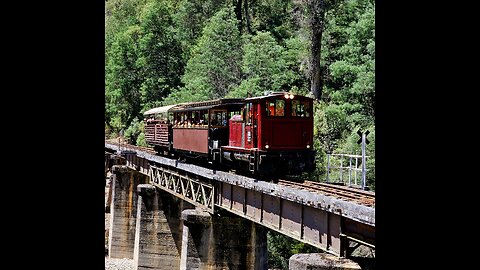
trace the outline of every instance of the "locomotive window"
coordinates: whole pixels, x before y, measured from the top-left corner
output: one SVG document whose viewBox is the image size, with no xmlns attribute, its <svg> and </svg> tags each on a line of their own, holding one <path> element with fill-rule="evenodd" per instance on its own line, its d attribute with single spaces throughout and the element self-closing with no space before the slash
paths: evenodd
<svg viewBox="0 0 480 270">
<path fill-rule="evenodd" d="M 245 107 L 245 111 L 244 115 L 245 119 L 245 124 L 247 125 L 251 125 L 252 123 L 252 118 L 251 120 L 252 112 L 252 103 L 247 103 Z"/>
<path fill-rule="evenodd" d="M 301 117 L 309 117 L 310 115 L 310 102 L 305 100 L 306 101 L 296 100 L 292 100 L 292 105 L 291 114 L 292 116 Z"/>
<path fill-rule="evenodd" d="M 282 99 L 278 99 L 274 100 L 267 100 L 266 103 L 266 112 L 268 116 L 285 116 L 285 101 Z"/>
<path fill-rule="evenodd" d="M 230 111 L 228 115 L 228 119 L 230 119 L 235 115 L 240 115 L 241 113 L 239 110 L 237 111 Z"/>
<path fill-rule="evenodd" d="M 285 101 L 282 99 L 278 99 L 276 100 L 275 101 L 275 116 L 284 116 L 285 114 L 284 107 L 285 109 Z"/>
</svg>

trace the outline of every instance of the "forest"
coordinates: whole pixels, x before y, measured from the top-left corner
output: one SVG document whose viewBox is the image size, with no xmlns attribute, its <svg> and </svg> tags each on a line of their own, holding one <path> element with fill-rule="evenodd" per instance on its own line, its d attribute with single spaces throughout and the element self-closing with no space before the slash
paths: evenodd
<svg viewBox="0 0 480 270">
<path fill-rule="evenodd" d="M 375 190 L 375 2 L 371 0 L 107 0 L 105 4 L 105 132 L 107 137 L 115 138 L 120 135 L 133 144 L 146 145 L 143 132 L 143 112 L 154 107 L 192 101 L 200 101 L 228 97 L 244 98 L 248 95 L 256 96 L 268 91 L 285 91 L 314 97 L 314 130 L 316 158 L 316 171 L 302 177 L 324 181 L 326 173 L 327 153 L 361 154 L 358 131 L 369 131 L 368 139 L 370 143 L 366 146 L 367 164 L 367 185 L 370 190 Z M 274 234 L 269 234 L 270 265 L 285 269 L 289 256 L 295 252 L 309 250 L 305 245 L 298 244 Z"/>
</svg>

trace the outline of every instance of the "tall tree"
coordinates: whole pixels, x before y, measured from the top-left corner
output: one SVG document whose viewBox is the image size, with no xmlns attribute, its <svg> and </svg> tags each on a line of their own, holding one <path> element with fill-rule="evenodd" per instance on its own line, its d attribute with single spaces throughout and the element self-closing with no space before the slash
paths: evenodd
<svg viewBox="0 0 480 270">
<path fill-rule="evenodd" d="M 202 35 L 193 49 L 192 56 L 188 61 L 182 81 L 186 84 L 184 87 L 173 93 L 170 97 L 168 102 L 179 102 L 220 98 L 225 96 L 228 92 L 239 84 L 241 79 L 241 72 L 240 68 L 242 55 L 242 46 L 240 34 L 238 30 L 236 18 L 232 8 L 223 8 L 214 15 L 205 26 L 203 30 Z"/>
<path fill-rule="evenodd" d="M 322 95 L 322 70 L 320 65 L 321 51 L 321 43 L 322 35 L 325 23 L 324 21 L 326 9 L 326 5 L 325 0 L 306 0 L 308 11 L 309 22 L 311 30 L 311 38 L 310 36 L 311 44 L 310 71 L 311 92 L 315 97 L 318 101 Z"/>
<path fill-rule="evenodd" d="M 323 46 L 322 61 L 324 68 L 324 94 L 322 99 L 329 105 L 338 105 L 347 114 L 348 128 L 351 132 L 358 125 L 364 127 L 373 124 L 375 115 L 375 17 L 375 4 L 373 0 L 347 0 L 334 9 L 329 10 L 326 15 L 326 25 L 322 42 Z"/>
<path fill-rule="evenodd" d="M 125 31 L 129 27 L 138 24 L 138 19 L 137 14 L 139 9 L 141 9 L 147 0 L 110 0 L 105 3 L 105 45 L 108 49 L 114 40 L 115 35 L 120 32 Z"/>
<path fill-rule="evenodd" d="M 344 40 L 336 50 L 336 56 L 328 67 L 333 85 L 339 85 L 334 89 L 325 89 L 329 92 L 332 102 L 339 104 L 344 104 L 349 111 L 347 111 L 351 118 L 352 126 L 359 125 L 364 127 L 373 124 L 375 115 L 375 4 L 373 0 L 353 1 L 344 7 L 356 19 L 348 21 L 348 26 L 344 28 Z"/>
<path fill-rule="evenodd" d="M 258 31 L 269 31 L 275 38 L 279 42 L 286 38 L 289 38 L 294 35 L 294 32 L 298 30 L 298 26 L 293 24 L 294 20 L 292 14 L 293 5 L 292 1 L 276 0 L 249 0 L 244 2 L 244 8 L 245 12 L 244 15 L 247 27 L 248 33 L 254 34 Z"/>
<path fill-rule="evenodd" d="M 136 65 L 137 53 L 137 44 L 140 34 L 138 23 L 138 11 L 145 5 L 146 0 L 111 0 L 105 3 L 105 119 L 108 129 L 112 128 L 112 131 L 117 132 L 127 127 L 129 122 L 137 115 L 140 108 L 140 95 L 138 91 L 141 81 L 138 69 Z"/>
<path fill-rule="evenodd" d="M 138 42 L 140 30 L 138 26 L 131 26 L 124 32 L 118 33 L 111 47 L 109 54 L 109 58 L 106 67 L 105 89 L 106 109 L 106 117 L 112 127 L 117 131 L 126 128 L 133 119 L 138 116 L 140 109 L 140 90 L 141 79 L 139 75 L 139 70 L 136 64 L 138 51 Z"/>
<path fill-rule="evenodd" d="M 360 147 L 356 142 L 358 138 L 357 131 L 368 129 L 372 135 L 375 131 L 375 0 L 341 0 L 339 4 L 329 8 L 325 15 L 325 26 L 322 41 L 321 65 L 323 69 L 323 88 L 322 99 L 317 106 L 315 118 L 315 127 L 318 145 L 316 148 L 318 154 L 323 151 L 360 154 Z M 369 159 L 367 166 L 374 166 L 375 162 L 374 142 L 366 146 Z M 373 168 L 369 167 L 368 183 L 372 188 L 375 177 Z M 324 168 L 326 164 L 326 159 L 318 159 L 317 168 Z"/>
<path fill-rule="evenodd" d="M 230 3 L 230 0 L 181 0 L 178 4 L 176 11 L 173 16 L 174 24 L 176 35 L 181 44 L 184 55 L 184 59 L 190 58 L 193 45 L 195 45 L 197 40 L 202 34 L 202 30 L 207 22 L 217 11 L 226 6 L 226 3 Z"/>
<path fill-rule="evenodd" d="M 184 61 L 182 57 L 181 47 L 175 35 L 172 25 L 173 23 L 171 13 L 172 8 L 166 0 L 155 0 L 146 4 L 140 14 L 140 22 L 141 36 L 138 43 L 139 49 L 137 64 L 141 71 L 142 83 L 140 87 L 141 97 L 143 107 L 151 107 L 156 105 L 174 89 L 178 88 L 181 83 L 180 78 L 184 71 Z"/>
<path fill-rule="evenodd" d="M 246 97 L 247 93 L 253 95 L 261 95 L 266 91 L 290 91 L 293 86 L 297 84 L 301 84 L 298 71 L 292 66 L 297 66 L 299 57 L 302 51 L 302 47 L 301 42 L 297 39 L 293 38 L 286 41 L 286 48 L 282 47 L 269 32 L 259 31 L 255 36 L 249 36 L 244 38 L 242 69 L 245 79 L 241 82 L 240 86 L 229 93 L 229 96 L 236 97 Z"/>
</svg>

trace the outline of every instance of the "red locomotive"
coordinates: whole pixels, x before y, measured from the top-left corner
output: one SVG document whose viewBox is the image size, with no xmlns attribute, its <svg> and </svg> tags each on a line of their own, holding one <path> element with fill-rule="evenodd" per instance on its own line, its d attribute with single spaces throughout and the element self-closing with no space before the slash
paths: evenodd
<svg viewBox="0 0 480 270">
<path fill-rule="evenodd" d="M 308 97 L 282 92 L 274 92 L 264 96 L 241 99 L 221 99 L 202 102 L 185 103 L 155 108 L 145 112 L 145 137 L 148 144 L 153 145 L 158 153 L 205 159 L 215 164 L 230 166 L 237 170 L 248 171 L 253 174 L 262 176 L 283 175 L 293 175 L 305 172 L 313 171 L 315 167 L 313 145 L 313 100 Z"/>
</svg>

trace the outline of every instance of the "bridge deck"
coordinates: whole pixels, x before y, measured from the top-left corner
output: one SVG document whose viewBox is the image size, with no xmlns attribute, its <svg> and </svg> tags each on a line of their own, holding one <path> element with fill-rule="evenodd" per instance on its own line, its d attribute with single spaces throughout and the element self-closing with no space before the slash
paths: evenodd
<svg viewBox="0 0 480 270">
<path fill-rule="evenodd" d="M 221 208 L 280 232 L 293 238 L 313 245 L 336 255 L 344 256 L 348 254 L 349 240 L 372 247 L 375 247 L 375 208 L 327 195 L 319 191 L 302 189 L 302 186 L 277 184 L 228 172 L 202 167 L 155 155 L 150 152 L 124 146 L 120 147 L 116 145 L 105 142 L 106 151 L 124 156 L 128 166 L 132 167 L 145 174 L 150 175 L 152 184 L 176 196 L 209 209 L 213 212 L 214 207 Z"/>
<path fill-rule="evenodd" d="M 375 226 L 375 208 L 362 205 L 332 197 L 318 192 L 314 192 L 290 186 L 279 185 L 274 183 L 267 182 L 252 178 L 234 174 L 229 172 L 218 171 L 191 164 L 182 163 L 171 159 L 155 155 L 144 151 L 136 150 L 136 155 L 150 161 L 168 166 L 177 168 L 181 170 L 190 171 L 203 177 L 219 181 L 257 191 L 269 195 L 278 197 L 301 204 L 320 209 L 346 217 L 351 219 L 371 226 Z M 106 148 L 116 151 L 119 147 L 113 144 L 105 143 Z"/>
</svg>

